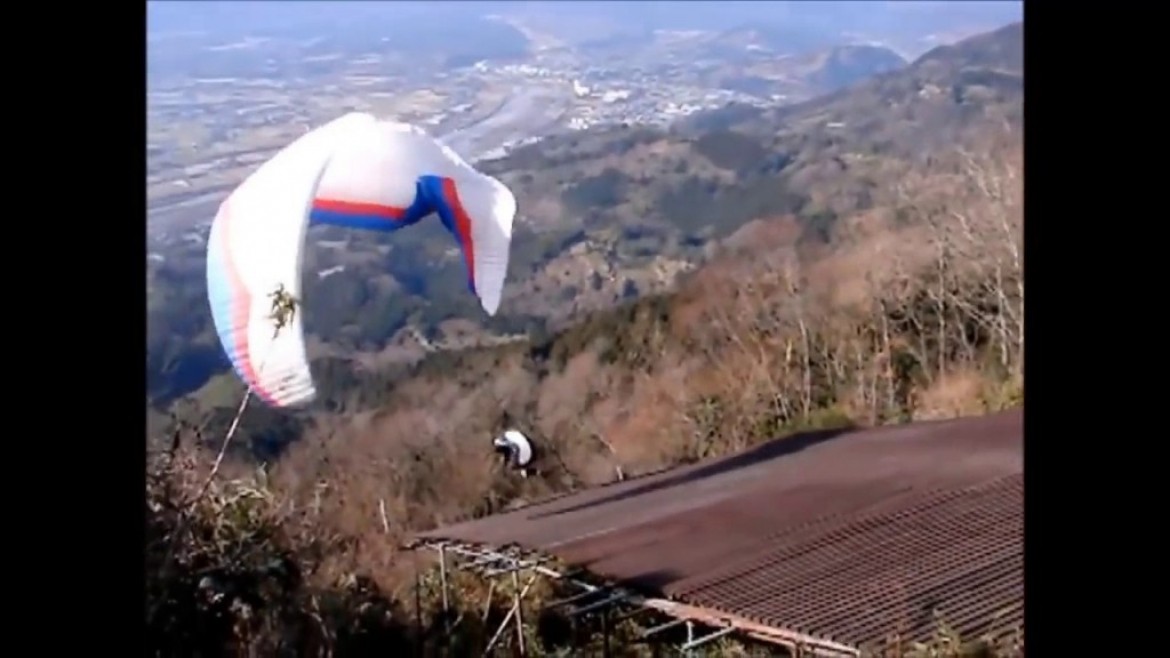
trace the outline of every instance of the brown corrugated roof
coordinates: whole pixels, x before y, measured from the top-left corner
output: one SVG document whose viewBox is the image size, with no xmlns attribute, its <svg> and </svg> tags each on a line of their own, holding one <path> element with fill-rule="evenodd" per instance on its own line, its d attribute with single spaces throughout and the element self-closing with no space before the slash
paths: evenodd
<svg viewBox="0 0 1170 658">
<path fill-rule="evenodd" d="M 855 646 L 881 642 L 894 632 L 909 640 L 925 640 L 937 626 L 935 612 L 965 636 L 1022 625 L 1023 574 L 1022 509 L 1022 408 L 989 416 L 852 431 L 812 433 L 776 440 L 738 455 L 581 492 L 511 512 L 443 528 L 419 536 L 423 539 L 446 539 L 490 546 L 516 545 L 545 553 L 630 587 L 697 606 L 740 616 L 770 627 L 794 631 Z"/>
</svg>

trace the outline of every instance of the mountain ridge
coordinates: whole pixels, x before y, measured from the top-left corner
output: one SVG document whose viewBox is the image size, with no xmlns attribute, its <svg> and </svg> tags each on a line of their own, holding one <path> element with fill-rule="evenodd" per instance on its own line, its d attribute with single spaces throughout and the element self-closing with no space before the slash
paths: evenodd
<svg viewBox="0 0 1170 658">
<path fill-rule="evenodd" d="M 951 58 L 986 58 L 985 51 L 1014 52 L 999 42 L 1016 38 L 1010 27 L 978 38 L 974 54 L 964 56 L 963 44 L 929 52 L 907 67 L 796 107 L 745 115 L 733 108 L 708 115 L 724 125 L 666 131 L 618 128 L 547 140 L 483 167 L 511 183 L 524 201 L 525 217 L 517 229 L 516 251 L 505 304 L 512 314 L 492 321 L 488 334 L 474 318 L 474 301 L 463 290 L 458 259 L 449 257 L 450 245 L 438 226 L 422 227 L 406 242 L 366 240 L 339 234 L 321 234 L 317 244 L 340 242 L 345 249 L 313 249 L 306 270 L 349 269 L 307 284 L 306 298 L 326 342 L 314 339 L 316 358 L 364 371 L 388 368 L 400 371 L 427 357 L 426 342 L 452 347 L 517 340 L 519 335 L 544 336 L 635 297 L 665 293 L 743 227 L 765 217 L 794 216 L 823 240 L 840 217 L 889 201 L 893 191 L 882 186 L 940 143 L 974 144 L 995 120 L 1021 121 L 1022 85 L 987 95 L 979 81 L 965 84 Z M 428 258 L 449 263 L 440 271 L 416 279 L 439 296 L 413 311 L 389 298 L 402 288 L 394 271 L 371 276 L 367 268 L 382 268 L 390 251 L 392 262 L 407 274 Z M 213 340 L 191 339 L 171 358 L 147 367 L 175 374 L 221 360 Z M 962 95 L 922 92 L 944 77 L 983 94 L 969 102 L 979 113 L 962 110 Z M 166 317 L 165 303 L 151 316 L 157 343 L 147 354 L 162 354 L 176 319 Z M 400 323 L 405 327 L 384 343 L 372 343 L 360 336 L 381 334 Z M 914 123 L 933 123 L 939 135 L 925 145 Z M 421 334 L 412 327 L 411 314 L 426 321 Z M 202 303 L 191 290 L 179 303 Z"/>
</svg>

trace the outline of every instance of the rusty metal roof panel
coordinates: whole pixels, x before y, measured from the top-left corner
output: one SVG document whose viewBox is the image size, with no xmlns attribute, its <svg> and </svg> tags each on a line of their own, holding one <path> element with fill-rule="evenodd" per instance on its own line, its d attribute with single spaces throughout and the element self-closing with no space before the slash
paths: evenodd
<svg viewBox="0 0 1170 658">
<path fill-rule="evenodd" d="M 717 572 L 671 584 L 666 593 L 693 604 L 731 611 L 758 622 L 854 645 L 876 641 L 895 631 L 916 640 L 930 635 L 939 622 L 935 614 L 967 634 L 987 630 L 981 626 L 998 612 L 1010 612 L 1022 599 L 1022 475 L 1016 474 L 966 489 L 941 491 L 927 495 L 899 510 L 889 509 L 821 526 L 818 532 L 776 537 L 757 552 Z"/>
<path fill-rule="evenodd" d="M 773 627 L 796 630 L 850 644 L 874 643 L 895 632 L 909 639 L 922 639 L 936 627 L 935 610 L 960 631 L 983 632 L 997 613 L 1004 628 L 1022 620 L 1022 409 L 982 417 L 843 432 L 821 432 L 780 439 L 734 456 L 577 493 L 504 514 L 442 528 L 419 536 L 497 546 L 513 544 L 547 553 L 606 578 L 692 604 L 739 615 Z"/>
</svg>

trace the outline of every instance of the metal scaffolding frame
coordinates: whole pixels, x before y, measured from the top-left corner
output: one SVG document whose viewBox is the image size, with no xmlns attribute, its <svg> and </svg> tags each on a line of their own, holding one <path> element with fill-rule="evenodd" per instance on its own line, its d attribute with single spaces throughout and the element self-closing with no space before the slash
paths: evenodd
<svg viewBox="0 0 1170 658">
<path fill-rule="evenodd" d="M 859 648 L 789 630 L 766 626 L 741 617 L 660 598 L 647 597 L 617 584 L 594 584 L 582 578 L 584 571 L 561 572 L 549 566 L 554 558 L 515 546 L 487 547 L 451 540 L 423 540 L 405 547 L 411 551 L 431 550 L 438 556 L 444 619 L 450 619 L 449 568 L 474 573 L 490 581 L 482 618 L 486 620 L 499 576 L 509 576 L 513 585 L 512 605 L 490 640 L 483 655 L 490 656 L 510 625 L 515 624 L 520 655 L 526 655 L 523 630 L 523 600 L 531 588 L 541 576 L 577 591 L 573 595 L 544 604 L 542 610 L 572 606 L 567 615 L 572 618 L 600 611 L 603 641 L 603 656 L 610 658 L 609 637 L 611 621 L 621 621 L 648 612 L 655 612 L 672 620 L 641 631 L 639 641 L 649 642 L 664 631 L 685 626 L 687 639 L 679 648 L 683 655 L 691 657 L 693 650 L 735 633 L 760 641 L 784 647 L 795 656 L 820 656 L 826 658 L 856 658 L 860 656 Z M 611 614 L 620 607 L 626 610 L 611 620 Z M 709 630 L 704 636 L 696 634 L 700 628 Z M 522 572 L 528 577 L 521 587 Z"/>
</svg>

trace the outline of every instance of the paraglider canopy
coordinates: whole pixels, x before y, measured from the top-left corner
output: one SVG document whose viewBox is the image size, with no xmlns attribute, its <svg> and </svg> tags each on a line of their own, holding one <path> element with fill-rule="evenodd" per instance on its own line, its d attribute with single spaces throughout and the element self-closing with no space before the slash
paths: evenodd
<svg viewBox="0 0 1170 658">
<path fill-rule="evenodd" d="M 299 137 L 258 168 L 220 206 L 208 237 L 207 272 L 208 301 L 219 340 L 233 368 L 254 394 L 274 408 L 305 406 L 317 396 L 306 353 L 300 301 L 306 233 L 311 224 L 391 233 L 435 215 L 450 232 L 464 257 L 468 288 L 488 315 L 494 315 L 501 303 L 517 201 L 508 186 L 476 169 L 420 128 L 352 112 Z"/>
</svg>

